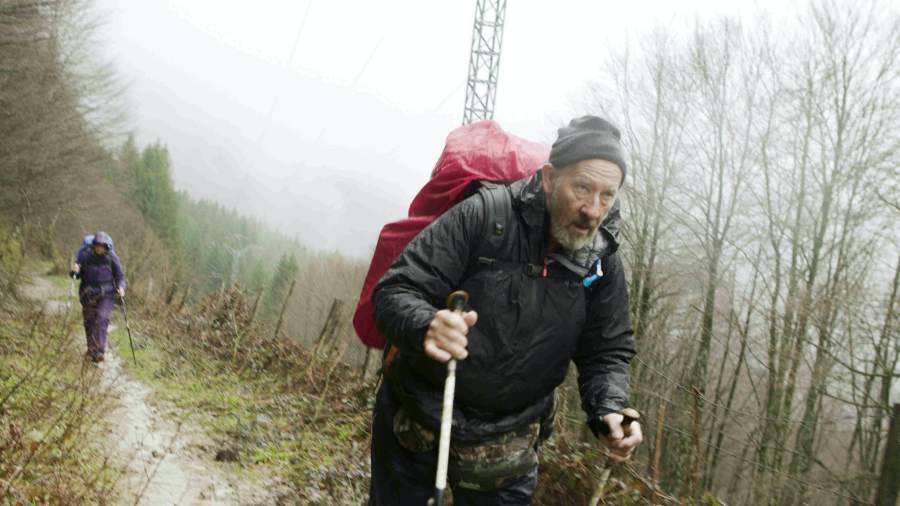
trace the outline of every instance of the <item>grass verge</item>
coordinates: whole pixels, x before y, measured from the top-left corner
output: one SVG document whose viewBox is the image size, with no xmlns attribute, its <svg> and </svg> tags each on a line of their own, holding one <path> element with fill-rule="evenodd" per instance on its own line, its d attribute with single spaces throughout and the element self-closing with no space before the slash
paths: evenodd
<svg viewBox="0 0 900 506">
<path fill-rule="evenodd" d="M 115 504 L 115 486 L 120 470 L 111 464 L 102 445 L 104 425 L 96 423 L 111 401 L 100 380 L 100 371 L 82 359 L 82 350 L 74 336 L 75 321 L 64 314 L 50 315 L 27 308 L 20 308 L 0 315 L 0 504 Z"/>
</svg>

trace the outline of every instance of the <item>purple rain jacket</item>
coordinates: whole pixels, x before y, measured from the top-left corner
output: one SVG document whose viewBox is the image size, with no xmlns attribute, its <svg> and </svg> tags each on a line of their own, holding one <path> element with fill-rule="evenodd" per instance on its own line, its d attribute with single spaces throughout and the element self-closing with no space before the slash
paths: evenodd
<svg viewBox="0 0 900 506">
<path fill-rule="evenodd" d="M 80 293 L 88 289 L 99 290 L 104 296 L 107 292 L 112 295 L 113 290 L 126 287 L 124 271 L 120 260 L 110 247 L 111 240 L 108 235 L 99 231 L 95 236 L 94 244 L 103 244 L 107 246 L 107 253 L 103 255 L 96 255 L 90 248 L 83 251 L 78 255 L 77 262 L 80 266 L 80 272 L 74 275 L 81 280 Z"/>
</svg>

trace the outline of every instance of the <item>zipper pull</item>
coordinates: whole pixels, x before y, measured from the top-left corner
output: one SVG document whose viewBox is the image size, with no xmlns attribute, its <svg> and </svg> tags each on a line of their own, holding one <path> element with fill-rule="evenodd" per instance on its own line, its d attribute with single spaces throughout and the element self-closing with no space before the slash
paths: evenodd
<svg viewBox="0 0 900 506">
<path fill-rule="evenodd" d="M 585 288 L 587 288 L 596 281 L 603 276 L 603 273 L 601 264 L 601 260 L 598 259 L 596 263 L 595 273 L 583 279 L 582 283 Z"/>
</svg>

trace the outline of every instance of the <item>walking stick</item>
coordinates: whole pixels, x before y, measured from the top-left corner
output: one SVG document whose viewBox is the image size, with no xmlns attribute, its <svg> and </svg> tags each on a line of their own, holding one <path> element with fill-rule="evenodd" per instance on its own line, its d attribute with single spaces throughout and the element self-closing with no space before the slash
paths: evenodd
<svg viewBox="0 0 900 506">
<path fill-rule="evenodd" d="M 75 296 L 74 284 L 75 286 L 75 276 L 74 274 L 70 276 L 69 291 L 69 296 L 66 301 L 66 310 L 69 311 L 72 305 L 72 301 Z M 68 313 L 66 317 L 68 318 Z"/>
<path fill-rule="evenodd" d="M 595 490 L 589 502 L 589 506 L 597 506 L 604 494 L 604 490 L 607 483 L 613 466 L 616 464 L 611 457 L 607 457 L 606 464 L 597 483 Z M 639 413 L 634 408 L 625 408 L 620 413 L 624 418 L 622 422 L 623 429 L 626 429 L 631 423 L 640 419 Z M 603 420 L 600 427 L 604 435 L 608 435 L 610 431 L 608 424 Z"/>
<path fill-rule="evenodd" d="M 72 301 L 75 297 L 75 282 L 78 274 L 74 271 L 74 267 L 69 276 L 70 281 L 69 286 L 69 296 L 67 300 L 66 307 L 67 311 L 72 307 Z M 73 262 L 72 261 L 73 266 L 78 265 L 76 256 Z M 80 270 L 80 264 L 79 267 Z"/>
<path fill-rule="evenodd" d="M 434 496 L 428 502 L 428 506 L 443 506 L 446 486 L 452 423 L 453 403 L 455 390 L 456 368 L 456 360 L 451 358 L 447 364 L 447 376 L 445 382 L 441 421 L 438 457 Z M 462 314 L 470 296 L 464 291 L 455 291 L 448 296 L 447 303 L 447 308 L 458 314 Z"/>
<path fill-rule="evenodd" d="M 136 357 L 130 326 L 128 321 L 127 314 L 126 301 L 124 296 L 120 297 L 122 303 L 121 307 L 129 340 L 129 343 L 135 365 L 137 368 L 138 364 Z"/>
</svg>

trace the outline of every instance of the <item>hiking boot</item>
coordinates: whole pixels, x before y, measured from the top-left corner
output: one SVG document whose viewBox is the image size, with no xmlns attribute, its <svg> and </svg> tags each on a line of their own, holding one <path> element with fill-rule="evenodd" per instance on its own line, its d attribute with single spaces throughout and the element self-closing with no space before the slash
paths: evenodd
<svg viewBox="0 0 900 506">
<path fill-rule="evenodd" d="M 98 355 L 93 357 L 93 362 L 96 363 L 104 362 L 104 356 L 102 355 Z"/>
</svg>

